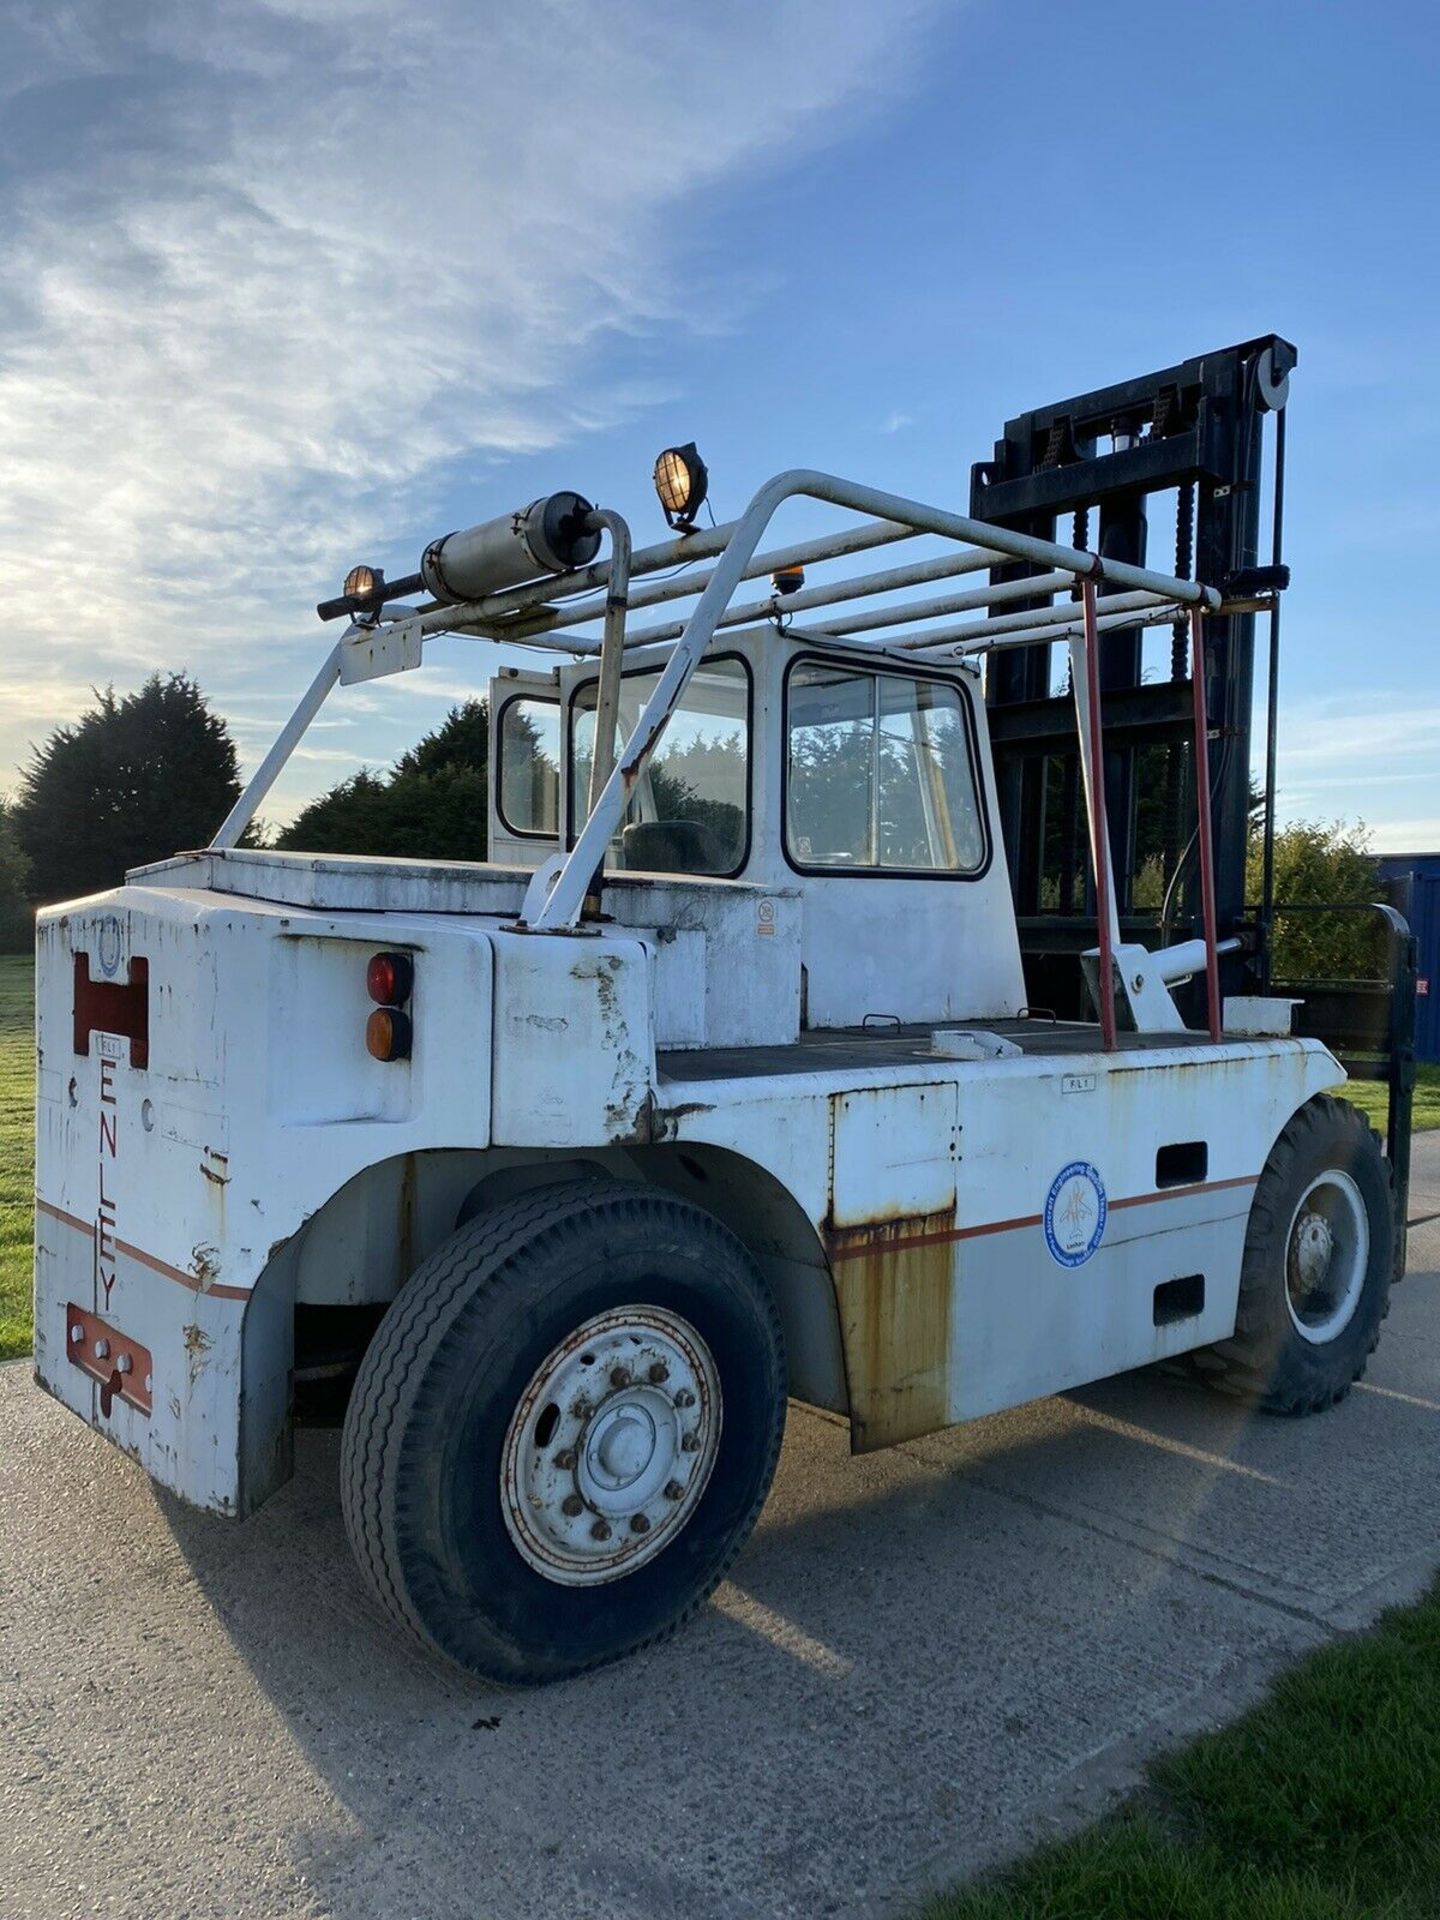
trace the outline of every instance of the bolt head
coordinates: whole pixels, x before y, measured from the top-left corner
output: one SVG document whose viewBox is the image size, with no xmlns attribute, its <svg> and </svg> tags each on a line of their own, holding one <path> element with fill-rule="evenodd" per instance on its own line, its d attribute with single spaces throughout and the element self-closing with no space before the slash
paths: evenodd
<svg viewBox="0 0 1440 1920">
<path fill-rule="evenodd" d="M 634 1534 L 641 1535 L 648 1533 L 651 1524 L 644 1512 L 633 1514 L 630 1521 L 630 1529 Z"/>
<path fill-rule="evenodd" d="M 680 1482 L 673 1479 L 666 1484 L 664 1491 L 665 1496 L 668 1500 L 677 1501 L 683 1497 L 684 1489 Z"/>
<path fill-rule="evenodd" d="M 571 1417 L 578 1421 L 587 1421 L 593 1410 L 589 1401 L 582 1397 L 574 1402 L 570 1410 Z"/>
<path fill-rule="evenodd" d="M 129 1354 L 123 1353 L 116 1358 L 116 1369 L 122 1374 L 130 1373 L 133 1363 L 132 1358 Z"/>
<path fill-rule="evenodd" d="M 591 1537 L 597 1541 L 604 1541 L 609 1539 L 611 1535 L 611 1529 L 609 1523 L 602 1518 L 597 1518 L 592 1524 L 590 1529 Z"/>
<path fill-rule="evenodd" d="M 82 1324 L 77 1323 L 70 1326 L 70 1336 L 72 1343 L 79 1343 L 83 1342 L 84 1336 L 84 1328 Z"/>
<path fill-rule="evenodd" d="M 674 1404 L 680 1408 L 689 1408 L 695 1404 L 695 1395 L 690 1389 L 681 1387 L 674 1397 Z"/>
<path fill-rule="evenodd" d="M 699 1435 L 692 1433 L 686 1433 L 681 1439 L 681 1449 L 683 1453 L 692 1454 L 699 1451 L 700 1445 Z"/>
<path fill-rule="evenodd" d="M 566 1448 L 558 1452 L 554 1458 L 554 1466 L 561 1471 L 571 1471 L 577 1466 L 577 1455 L 574 1449 Z"/>
<path fill-rule="evenodd" d="M 609 1377 L 611 1386 L 617 1390 L 630 1385 L 632 1377 L 629 1369 L 623 1366 L 617 1366 L 611 1372 Z"/>
<path fill-rule="evenodd" d="M 583 1509 L 583 1502 L 580 1496 L 574 1492 L 564 1498 L 561 1504 L 562 1513 L 571 1518 L 579 1516 Z"/>
<path fill-rule="evenodd" d="M 656 1361 L 651 1364 L 648 1370 L 648 1379 L 655 1384 L 665 1383 L 669 1376 L 669 1369 L 663 1361 Z"/>
<path fill-rule="evenodd" d="M 144 1387 L 147 1394 L 153 1392 L 153 1376 L 149 1374 L 145 1375 Z"/>
<path fill-rule="evenodd" d="M 94 1354 L 97 1359 L 103 1359 L 109 1357 L 110 1347 L 108 1340 L 102 1338 L 96 1340 L 94 1344 Z"/>
</svg>

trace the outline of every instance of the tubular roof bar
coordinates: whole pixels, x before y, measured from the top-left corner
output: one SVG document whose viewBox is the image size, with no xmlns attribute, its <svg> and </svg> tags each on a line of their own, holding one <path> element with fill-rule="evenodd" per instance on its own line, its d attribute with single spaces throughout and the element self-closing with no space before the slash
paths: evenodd
<svg viewBox="0 0 1440 1920">
<path fill-rule="evenodd" d="M 1037 631 L 1043 635 L 1045 629 L 1055 627 L 1064 628 L 1081 620 L 1082 607 L 1074 601 L 1057 605 L 998 615 L 990 619 L 960 624 L 951 630 L 952 641 L 984 640 L 1008 634 Z M 1171 618 L 1175 618 L 1175 603 L 1172 598 L 1149 591 L 1108 596 L 1103 603 L 1107 614 L 1138 613 L 1161 607 L 1167 609 Z M 896 643 L 907 647 L 917 644 L 914 640 Z"/>
<path fill-rule="evenodd" d="M 826 622 L 826 630 L 838 636 L 874 630 L 1021 599 L 1049 598 L 1050 593 L 1073 586 L 1074 575 L 1058 573 L 1032 576 L 896 606 L 873 608 Z M 1009 618 L 1038 619 L 1050 609 L 1038 608 Z"/>
<path fill-rule="evenodd" d="M 789 625 L 784 630 L 789 638 L 847 647 L 850 651 L 861 651 L 926 660 L 978 660 L 981 656 L 1039 642 L 1064 642 L 1083 632 L 1081 609 L 1077 602 L 1073 616 L 1062 625 L 1053 624 L 956 642 L 955 635 L 960 632 L 975 634 L 976 622 L 962 627 L 936 627 L 914 636 L 865 635 L 847 638 L 836 634 L 832 627 Z M 1097 624 L 1099 632 L 1173 623 L 1177 615 L 1173 603 L 1159 601 L 1151 607 L 1099 617 Z"/>
<path fill-rule="evenodd" d="M 339 678 L 341 642 L 332 646 L 315 678 L 210 843 L 213 848 L 227 849 L 236 846 L 280 773 Z"/>
<path fill-rule="evenodd" d="M 741 578 L 750 579 L 778 571 L 822 562 L 918 537 L 915 529 L 890 522 L 871 520 L 839 533 L 815 538 L 754 556 Z M 699 594 L 708 583 L 713 569 L 633 587 L 627 604 L 634 611 Z M 602 616 L 604 602 L 599 597 L 561 609 L 545 608 L 565 625 L 585 624 Z M 548 601 L 556 598 L 556 582 L 549 582 Z M 651 553 L 670 552 L 669 547 L 644 550 Z M 711 550 L 707 548 L 693 557 L 706 558 Z M 676 623 L 676 635 L 683 629 L 683 623 Z M 637 566 L 646 555 L 636 555 Z"/>
<path fill-rule="evenodd" d="M 785 595 L 774 593 L 762 599 L 730 606 L 716 625 L 721 628 L 766 620 L 779 613 L 790 613 L 847 602 L 876 594 L 1003 565 L 1006 556 L 991 550 L 964 549 L 935 559 L 826 584 Z M 687 623 L 682 620 L 641 630 L 631 637 L 634 645 L 648 644 L 680 637 Z M 1018 582 L 976 590 L 978 597 L 965 596 L 964 605 L 986 605 L 992 601 L 1020 597 L 1014 590 Z M 1073 583 L 1073 575 L 1037 576 L 1035 583 L 1023 582 L 1025 594 L 1043 593 L 1045 577 L 1068 587 Z M 909 617 L 922 617 L 894 607 L 881 611 L 872 624 Z M 941 610 L 936 603 L 931 603 L 931 611 Z"/>
<path fill-rule="evenodd" d="M 1084 631 L 1079 606 L 1072 614 L 1058 621 L 996 633 L 985 623 L 931 629 L 924 633 L 887 642 L 891 650 L 932 658 L 964 658 L 1039 642 L 1065 641 Z M 1176 617 L 1174 604 L 1158 599 L 1149 605 L 1113 611 L 1098 617 L 1097 630 L 1101 632 L 1172 623 Z M 1108 606 L 1134 596 L 1113 596 L 1100 604 Z"/>
<path fill-rule="evenodd" d="M 781 504 L 795 496 L 805 496 L 906 526 L 916 533 L 933 534 L 1093 582 L 1103 580 L 1142 595 L 1213 609 L 1221 603 L 1216 590 L 962 516 L 815 471 L 796 470 L 778 475 L 759 490 L 729 534 L 720 557 L 579 837 L 566 857 L 555 856 L 537 868 L 524 899 L 523 918 L 537 930 L 560 931 L 576 923 L 587 888 L 622 817 L 636 779 L 663 734 L 671 714 L 756 553 L 761 537 Z M 1036 616 L 1011 615 L 1000 620 L 1034 625 Z M 1075 617 L 1072 608 L 1056 609 L 1059 624 Z"/>
<path fill-rule="evenodd" d="M 602 619 L 605 605 L 603 595 L 562 608 L 552 604 L 569 595 L 607 586 L 611 566 L 608 558 L 571 573 L 551 576 L 470 602 L 424 608 L 410 617 L 422 638 L 441 632 L 460 632 L 477 627 L 485 629 L 483 637 L 524 640 L 527 635 Z M 882 519 L 750 558 L 743 579 L 788 566 L 809 564 L 916 537 L 918 529 Z M 641 550 L 632 556 L 631 579 L 723 553 L 740 522 L 730 522 L 694 535 Z M 711 571 L 630 591 L 628 603 L 631 609 L 703 591 L 715 574 Z M 565 651 L 591 651 L 584 642 Z M 532 610 L 536 618 L 508 620 Z"/>
</svg>

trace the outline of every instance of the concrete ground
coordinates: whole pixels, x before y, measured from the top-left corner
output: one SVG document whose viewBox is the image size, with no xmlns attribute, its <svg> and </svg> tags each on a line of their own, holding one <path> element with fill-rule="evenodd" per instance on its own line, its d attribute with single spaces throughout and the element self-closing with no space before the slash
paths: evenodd
<svg viewBox="0 0 1440 1920">
<path fill-rule="evenodd" d="M 32 1387 L 24 1363 L 0 1369 L 0 1903 L 5 1920 L 302 1920 L 875 1915 L 1090 1815 L 1133 1781 L 1146 1754 L 1247 1703 L 1279 1664 L 1416 1593 L 1440 1558 L 1440 1220 L 1414 1233 L 1411 1268 L 1366 1381 L 1335 1413 L 1297 1424 L 1250 1417 L 1199 1389 L 1157 1376 L 1132 1376 L 854 1462 L 839 1424 L 796 1409 L 771 1504 L 731 1583 L 678 1641 L 602 1674 L 527 1696 L 460 1682 L 414 1658 L 369 1614 L 336 1512 L 336 1437 L 305 1435 L 296 1480 L 243 1529 L 183 1511 Z M 1412 1215 L 1440 1212 L 1440 1135 L 1419 1141 Z"/>
</svg>

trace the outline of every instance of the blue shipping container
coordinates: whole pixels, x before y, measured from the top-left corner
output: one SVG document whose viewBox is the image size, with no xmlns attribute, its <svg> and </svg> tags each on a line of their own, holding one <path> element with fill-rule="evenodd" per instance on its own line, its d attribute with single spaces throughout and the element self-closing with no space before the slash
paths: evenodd
<svg viewBox="0 0 1440 1920">
<path fill-rule="evenodd" d="M 1416 1006 L 1416 1043 L 1418 1060 L 1440 1064 L 1440 852 L 1381 856 L 1379 863 L 1392 904 L 1404 914 L 1418 942 L 1418 994 Z"/>
</svg>

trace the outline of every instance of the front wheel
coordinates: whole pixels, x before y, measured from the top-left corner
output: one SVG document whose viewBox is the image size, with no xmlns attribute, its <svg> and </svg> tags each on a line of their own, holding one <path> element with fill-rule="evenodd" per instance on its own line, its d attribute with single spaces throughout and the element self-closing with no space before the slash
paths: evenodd
<svg viewBox="0 0 1440 1920">
<path fill-rule="evenodd" d="M 1282 1131 L 1256 1186 L 1243 1257 L 1236 1330 L 1232 1338 L 1194 1356 L 1200 1375 L 1219 1387 L 1257 1401 L 1267 1411 L 1296 1415 L 1317 1411 L 1340 1401 L 1363 1372 L 1387 1310 L 1394 1255 L 1394 1205 L 1389 1168 L 1375 1134 L 1355 1106 L 1329 1096 L 1317 1096 L 1300 1109 Z"/>
<path fill-rule="evenodd" d="M 347 1527 L 361 1570 L 381 1607 L 458 1665 L 492 1679 L 522 1683 L 549 1680 L 609 1661 L 670 1631 L 710 1593 L 750 1532 L 769 1488 L 784 1428 L 785 1370 L 780 1326 L 767 1286 L 744 1248 L 712 1215 L 659 1191 L 607 1181 L 581 1181 L 526 1194 L 468 1222 L 420 1266 L 392 1305 L 363 1362 L 347 1413 L 342 1450 L 342 1493 Z"/>
</svg>

